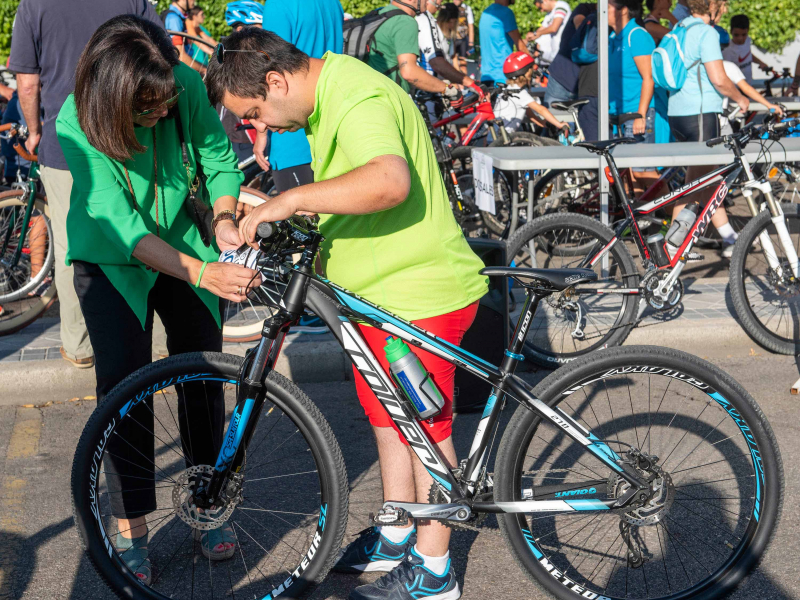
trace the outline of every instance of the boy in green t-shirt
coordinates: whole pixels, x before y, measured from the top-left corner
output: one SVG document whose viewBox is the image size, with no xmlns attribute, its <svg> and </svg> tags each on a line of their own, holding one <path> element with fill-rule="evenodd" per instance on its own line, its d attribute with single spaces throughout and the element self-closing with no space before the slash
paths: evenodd
<svg viewBox="0 0 800 600">
<path fill-rule="evenodd" d="M 211 103 L 220 102 L 240 118 L 248 118 L 258 131 L 269 129 L 275 132 L 305 130 L 310 144 L 315 183 L 290 190 L 255 209 L 238 225 L 242 242 L 253 244 L 258 223 L 279 221 L 299 212 L 320 214 L 320 228 L 326 239 L 319 255 L 327 278 L 457 346 L 473 321 L 479 300 L 487 291 L 486 278 L 478 273 L 484 265 L 471 250 L 453 216 L 425 122 L 410 97 L 395 84 L 355 58 L 328 53 L 316 60 L 269 32 L 253 29 L 235 33 L 225 41 L 224 65 L 212 59 L 206 83 Z M 440 523 L 428 522 L 417 526 L 376 528 L 365 533 L 343 551 L 335 570 L 352 573 L 402 569 L 400 576 L 387 577 L 353 591 L 353 599 L 420 600 L 431 589 L 451 600 L 461 595 L 449 558 L 449 529 Z M 355 370 L 356 390 L 376 436 L 386 500 L 427 503 L 432 477 L 408 447 L 360 371 Z M 422 425 L 448 465 L 458 464 L 451 436 L 454 365 L 417 348 L 415 352 L 447 401 L 442 413 Z M 389 371 L 383 347 L 386 333 L 360 324 L 359 332 L 385 370 Z M 421 577 L 419 589 L 412 593 L 402 582 Z"/>
</svg>

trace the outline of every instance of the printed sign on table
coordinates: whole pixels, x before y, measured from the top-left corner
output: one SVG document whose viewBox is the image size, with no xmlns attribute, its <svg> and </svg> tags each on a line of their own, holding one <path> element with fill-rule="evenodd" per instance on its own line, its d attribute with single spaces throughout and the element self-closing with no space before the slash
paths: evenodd
<svg viewBox="0 0 800 600">
<path fill-rule="evenodd" d="M 482 210 L 495 214 L 495 204 L 493 178 L 493 161 L 491 157 L 484 153 L 480 152 L 473 152 L 472 156 L 473 160 L 473 169 L 475 196 L 477 206 Z"/>
</svg>

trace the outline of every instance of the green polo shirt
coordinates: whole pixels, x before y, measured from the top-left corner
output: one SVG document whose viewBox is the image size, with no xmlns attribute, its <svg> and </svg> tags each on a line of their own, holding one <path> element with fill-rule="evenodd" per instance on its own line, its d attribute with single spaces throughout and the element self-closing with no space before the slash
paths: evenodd
<svg viewBox="0 0 800 600">
<path fill-rule="evenodd" d="M 408 163 L 411 175 L 410 193 L 404 202 L 388 210 L 364 215 L 321 215 L 320 228 L 326 239 L 322 246 L 321 257 L 326 276 L 332 281 L 408 320 L 416 320 L 445 314 L 464 307 L 481 298 L 488 290 L 486 277 L 479 274 L 484 265 L 472 251 L 454 218 L 426 125 L 410 97 L 388 79 L 352 57 L 327 53 L 317 85 L 314 112 L 309 118 L 306 134 L 310 144 L 315 181 L 322 181 L 343 175 L 379 156 L 392 155 L 401 157 Z"/>
<path fill-rule="evenodd" d="M 135 206 L 127 185 L 123 164 L 104 155 L 89 143 L 79 124 L 74 97 L 70 94 L 55 121 L 58 138 L 74 180 L 67 222 L 68 249 L 66 263 L 78 260 L 98 264 L 114 286 L 126 300 L 144 327 L 147 311 L 147 297 L 159 274 L 148 270 L 132 254 L 139 241 L 149 233 L 157 234 L 157 217 L 159 237 L 178 250 L 202 261 L 217 261 L 219 253 L 215 245 L 205 247 L 184 203 L 188 190 L 186 173 L 182 160 L 175 119 L 160 119 L 153 128 L 135 127 L 135 135 L 146 150 L 126 162 L 136 202 Z M 237 197 L 244 175 L 238 170 L 236 157 L 215 110 L 210 106 L 204 84 L 199 74 L 183 63 L 172 69 L 178 86 L 185 88 L 178 101 L 193 178 L 199 162 L 205 175 L 209 197 L 213 201 L 225 195 Z M 219 298 L 204 289 L 195 289 L 198 294 L 220 324 Z M 154 182 L 158 180 L 158 208 L 156 208 Z M 155 178 L 154 145 L 156 146 L 158 174 Z"/>
<path fill-rule="evenodd" d="M 367 64 L 381 73 L 387 74 L 390 78 L 401 86 L 406 93 L 410 92 L 410 84 L 403 79 L 396 70 L 390 73 L 388 72 L 398 66 L 397 55 L 408 54 L 420 55 L 419 44 L 419 32 L 417 23 L 413 16 L 405 15 L 398 15 L 390 18 L 380 26 L 375 34 L 373 43 L 367 58 Z M 381 13 L 398 9 L 398 7 L 390 5 L 380 9 Z"/>
</svg>

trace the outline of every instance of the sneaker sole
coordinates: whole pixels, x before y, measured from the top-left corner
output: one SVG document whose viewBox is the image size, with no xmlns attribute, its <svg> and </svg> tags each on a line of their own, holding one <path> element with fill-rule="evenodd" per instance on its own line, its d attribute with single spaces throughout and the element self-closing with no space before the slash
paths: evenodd
<svg viewBox="0 0 800 600">
<path fill-rule="evenodd" d="M 424 596 L 419 600 L 458 600 L 461 596 L 461 592 L 457 583 L 455 587 L 449 591 L 442 594 L 430 596 Z"/>
<path fill-rule="evenodd" d="M 402 560 L 390 561 L 383 560 L 385 561 L 373 561 L 367 564 L 355 565 L 334 565 L 333 571 L 341 573 L 355 574 L 359 574 L 367 572 L 390 572 L 402 562 Z"/>
</svg>

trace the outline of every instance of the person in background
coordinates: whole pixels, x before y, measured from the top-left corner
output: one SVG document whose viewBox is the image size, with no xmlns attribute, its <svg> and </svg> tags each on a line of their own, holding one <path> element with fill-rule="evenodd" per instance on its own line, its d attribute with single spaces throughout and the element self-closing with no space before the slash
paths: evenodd
<svg viewBox="0 0 800 600">
<path fill-rule="evenodd" d="M 540 104 L 528 93 L 527 89 L 531 82 L 535 63 L 534 58 L 528 54 L 520 52 L 514 52 L 504 62 L 504 71 L 507 81 L 507 87 L 504 93 L 498 94 L 494 107 L 494 113 L 497 118 L 501 118 L 506 129 L 510 133 L 518 131 L 526 118 L 549 123 L 558 131 L 570 128 L 567 124 L 560 121 L 545 107 Z"/>
<path fill-rule="evenodd" d="M 648 33 L 650 33 L 654 40 L 657 46 L 663 37 L 677 24 L 678 20 L 670 10 L 671 4 L 671 0 L 645 0 L 649 15 L 643 19 L 644 26 Z M 670 26 L 665 26 L 662 22 L 667 21 Z"/>
<path fill-rule="evenodd" d="M 263 5 L 251 0 L 236 0 L 226 5 L 225 19 L 227 24 L 234 32 L 247 27 L 262 27 L 263 15 Z"/>
<path fill-rule="evenodd" d="M 690 17 L 692 14 L 688 4 L 688 0 L 678 0 L 677 4 L 672 12 L 673 17 L 679 22 L 686 18 Z"/>
<path fill-rule="evenodd" d="M 418 25 L 414 17 L 422 12 L 427 0 L 392 0 L 389 5 L 379 9 L 382 13 L 399 10 L 406 14 L 392 16 L 383 23 L 375 33 L 373 42 L 367 60 L 369 66 L 394 80 L 406 93 L 410 93 L 412 85 L 421 90 L 436 93 L 441 93 L 457 104 L 462 101 L 462 95 L 456 84 L 448 84 L 430 74 L 417 63 L 420 54 Z"/>
<path fill-rule="evenodd" d="M 599 116 L 598 93 L 598 61 L 595 57 L 595 61 L 580 64 L 578 78 L 578 98 L 589 102 L 579 107 L 578 121 L 587 141 L 595 141 L 599 139 Z M 597 12 L 595 11 L 586 16 L 581 26 L 585 30 L 591 28 L 597 29 Z M 573 36 L 573 46 L 576 39 L 580 39 L 581 33 L 586 33 L 588 37 L 596 39 L 596 36 L 589 36 L 587 32 L 583 31 L 579 28 Z M 590 53 L 596 55 L 597 47 L 590 48 Z"/>
<path fill-rule="evenodd" d="M 195 0 L 177 0 L 170 5 L 164 18 L 164 26 L 169 31 L 189 33 L 187 30 L 186 21 L 189 11 L 195 6 Z M 205 75 L 205 67 L 194 59 L 195 46 L 189 39 L 175 34 L 172 38 L 173 45 L 178 49 L 181 61 L 200 73 Z"/>
<path fill-rule="evenodd" d="M 726 73 L 729 78 L 740 90 L 740 91 L 750 99 L 763 105 L 780 117 L 785 113 L 779 105 L 770 102 L 760 93 L 748 83 L 744 74 L 737 64 L 724 59 L 723 64 Z M 720 115 L 720 131 L 721 135 L 727 135 L 733 133 L 733 129 L 730 121 L 727 115 L 729 114 L 729 98 L 725 97 L 723 101 L 723 111 Z M 720 34 L 720 41 L 724 57 L 725 51 L 730 42 L 730 37 L 727 32 L 723 30 Z"/>
<path fill-rule="evenodd" d="M 570 5 L 565 0 L 535 0 L 535 7 L 547 13 L 541 26 L 534 32 L 529 32 L 526 37 L 527 43 L 536 42 L 542 54 L 542 63 L 548 65 L 554 60 L 559 51 L 562 35 L 571 13 Z"/>
<path fill-rule="evenodd" d="M 723 59 L 731 62 L 737 65 L 744 75 L 748 83 L 752 86 L 753 82 L 752 67 L 753 63 L 757 64 L 765 73 L 770 73 L 772 68 L 755 56 L 752 51 L 752 41 L 749 35 L 750 22 L 748 17 L 743 14 L 737 14 L 732 17 L 730 23 L 730 34 L 731 42 L 723 52 Z"/>
<path fill-rule="evenodd" d="M 454 57 L 457 57 L 454 62 L 455 66 L 460 70 L 466 74 L 467 72 L 467 56 L 474 54 L 475 25 L 474 27 L 474 13 L 471 7 L 462 0 L 452 0 L 459 12 L 457 29 L 454 46 Z"/>
<path fill-rule="evenodd" d="M 208 44 L 195 43 L 192 58 L 201 64 L 205 67 L 208 63 L 209 57 L 213 52 L 214 47 L 217 45 L 217 41 L 211 36 L 209 31 L 203 25 L 205 16 L 202 8 L 198 6 L 194 6 L 187 13 L 186 25 L 188 33 L 205 41 Z"/>
<path fill-rule="evenodd" d="M 139 15 L 163 27 L 161 19 L 148 0 L 85 0 L 79 3 L 44 0 L 21 0 L 17 11 L 13 30 L 9 68 L 16 73 L 20 106 L 28 124 L 29 136 L 24 146 L 31 153 L 38 153 L 41 179 L 47 196 L 55 247 L 55 283 L 59 298 L 61 347 L 60 351 L 63 358 L 77 368 L 91 368 L 95 362 L 89 336 L 73 283 L 73 268 L 66 265 L 67 245 L 66 223 L 73 180 L 56 135 L 55 123 L 60 109 L 73 88 L 75 69 L 82 51 L 97 28 L 111 18 L 121 14 Z M 47 34 L 49 43 L 42 43 Z"/>
<path fill-rule="evenodd" d="M 4 100 L 7 102 L 10 102 L 15 91 L 15 90 L 0 81 L 0 99 Z"/>
<path fill-rule="evenodd" d="M 527 46 L 519 31 L 515 15 L 509 6 L 514 4 L 516 0 L 495 0 L 493 4 L 489 5 L 482 13 L 479 23 L 479 33 L 481 44 L 481 81 L 493 84 L 506 82 L 503 67 L 506 58 L 515 50 L 528 53 Z"/>
<path fill-rule="evenodd" d="M 433 13 L 439 9 L 437 0 L 427 0 L 427 10 L 415 17 L 418 28 L 418 39 L 420 54 L 419 65 L 430 74 L 460 85 L 476 88 L 474 80 L 457 69 L 448 61 L 448 50 L 446 38 Z M 455 22 L 458 17 L 457 10 L 454 4 L 450 3 L 450 8 L 438 10 L 444 22 Z"/>
<path fill-rule="evenodd" d="M 596 2 L 578 4 L 572 12 L 562 33 L 560 48 L 549 69 L 549 78 L 544 97 L 543 104 L 548 107 L 554 102 L 563 102 L 577 99 L 580 67 L 572 61 L 571 53 L 572 49 L 571 45 L 572 37 L 588 15 L 596 11 Z"/>
<path fill-rule="evenodd" d="M 612 29 L 609 38 L 609 112 L 612 125 L 616 125 L 615 118 L 624 114 L 637 113 L 641 117 L 616 126 L 617 134 L 625 137 L 644 136 L 643 143 L 655 143 L 654 128 L 655 110 L 653 100 L 655 87 L 651 67 L 651 54 L 656 49 L 652 36 L 636 22 L 641 18 L 642 0 L 609 0 L 608 9 L 609 24 Z M 658 172 L 646 169 L 634 169 L 635 188 L 643 191 L 658 179 Z"/>
<path fill-rule="evenodd" d="M 0 142 L 0 150 L 4 158 L 3 181 L 4 185 L 9 186 L 16 182 L 18 173 L 25 177 L 27 176 L 30 166 L 30 162 L 20 157 L 13 147 L 13 140 L 2 139 Z M 26 120 L 21 110 L 18 96 L 15 90 L 8 88 L 12 93 L 5 110 L 3 112 L 0 120 L 0 124 L 17 123 L 27 126 Z"/>
<path fill-rule="evenodd" d="M 440 9 L 436 16 L 436 21 L 444 36 L 444 44 L 445 56 L 449 58 L 452 64 L 452 45 L 457 41 L 456 38 L 459 20 L 459 10 L 457 5 L 453 2 L 447 2 L 442 4 Z"/>
<path fill-rule="evenodd" d="M 749 99 L 741 93 L 726 74 L 723 64 L 719 35 L 711 25 L 725 10 L 725 0 L 686 0 L 692 13 L 690 17 L 681 21 L 681 25 L 687 27 L 684 43 L 685 64 L 697 64 L 688 70 L 684 86 L 679 92 L 670 95 L 668 110 L 670 126 L 676 141 L 699 142 L 708 140 L 719 136 L 719 115 L 722 111 L 724 97 L 729 97 L 746 112 L 749 106 Z M 737 235 L 730 224 L 724 207 L 720 206 L 712 218 L 712 222 L 717 229 L 723 241 L 723 257 L 730 258 Z M 686 171 L 686 182 L 693 181 L 716 168 L 712 166 L 689 166 Z M 686 201 L 677 203 L 673 210 L 673 217 L 691 200 L 703 204 L 707 199 L 708 189 L 689 195 Z"/>
</svg>

